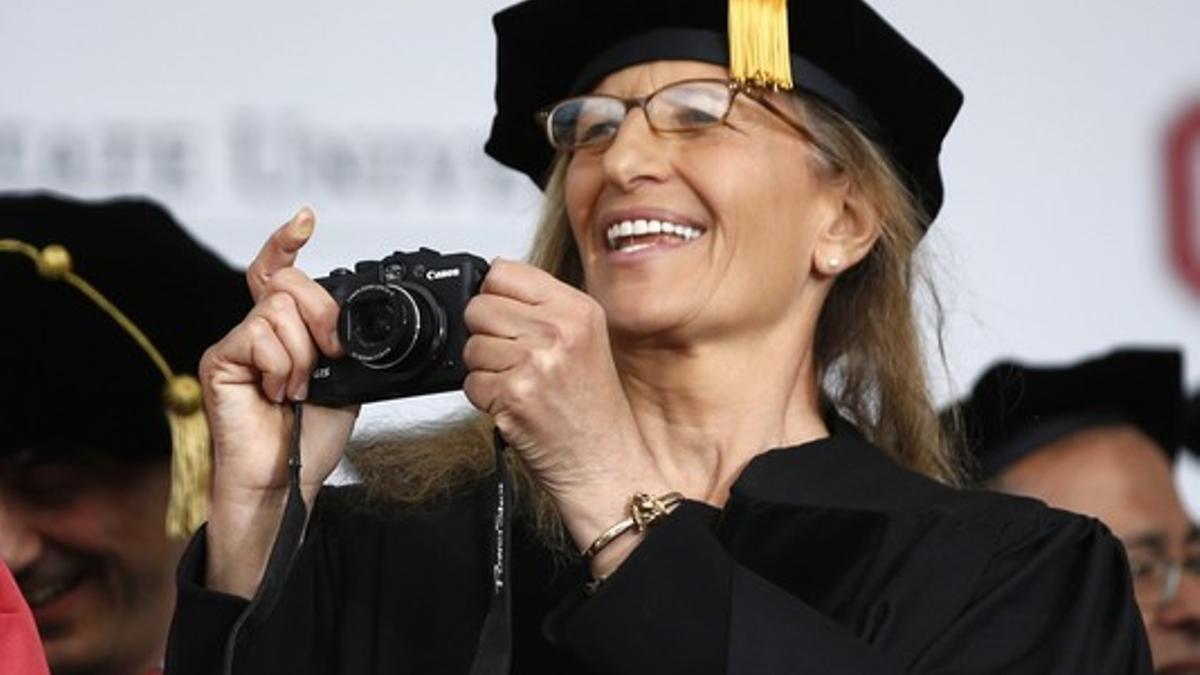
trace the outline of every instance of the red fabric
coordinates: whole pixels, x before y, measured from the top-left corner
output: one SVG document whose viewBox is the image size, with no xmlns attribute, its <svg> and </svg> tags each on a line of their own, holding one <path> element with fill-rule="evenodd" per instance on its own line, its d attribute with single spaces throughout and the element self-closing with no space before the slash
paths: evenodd
<svg viewBox="0 0 1200 675">
<path fill-rule="evenodd" d="M 43 650 L 32 615 L 6 565 L 0 560 L 0 672 L 15 675 L 48 675 L 48 669 Z"/>
</svg>

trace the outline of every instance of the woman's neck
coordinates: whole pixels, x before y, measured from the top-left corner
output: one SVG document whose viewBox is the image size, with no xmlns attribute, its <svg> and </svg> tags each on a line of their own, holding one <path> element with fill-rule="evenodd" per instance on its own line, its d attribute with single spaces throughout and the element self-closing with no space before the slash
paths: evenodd
<svg viewBox="0 0 1200 675">
<path fill-rule="evenodd" d="M 680 346 L 624 344 L 614 340 L 615 354 L 622 381 L 643 438 L 660 469 L 677 487 L 720 507 L 743 467 L 755 456 L 771 448 L 799 444 L 829 435 L 820 412 L 819 395 L 811 342 L 804 339 L 805 331 L 784 328 L 750 337 Z"/>
</svg>

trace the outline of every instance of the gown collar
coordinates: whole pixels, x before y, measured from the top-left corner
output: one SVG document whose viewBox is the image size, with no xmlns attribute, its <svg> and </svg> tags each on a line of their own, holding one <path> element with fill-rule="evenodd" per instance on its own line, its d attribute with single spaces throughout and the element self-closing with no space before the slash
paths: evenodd
<svg viewBox="0 0 1200 675">
<path fill-rule="evenodd" d="M 731 500 L 743 499 L 797 506 L 811 506 L 863 511 L 889 511 L 921 508 L 948 497 L 956 491 L 931 479 L 901 467 L 882 450 L 869 442 L 855 426 L 840 416 L 833 416 L 829 425 L 831 433 L 826 437 L 795 446 L 770 450 L 754 457 L 731 487 Z"/>
</svg>

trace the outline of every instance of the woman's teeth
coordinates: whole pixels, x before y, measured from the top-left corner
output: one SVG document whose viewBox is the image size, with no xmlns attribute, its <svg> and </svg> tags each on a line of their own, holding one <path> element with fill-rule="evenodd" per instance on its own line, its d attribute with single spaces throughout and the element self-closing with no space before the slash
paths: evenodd
<svg viewBox="0 0 1200 675">
<path fill-rule="evenodd" d="M 677 224 L 667 221 L 638 219 L 622 221 L 609 226 L 606 232 L 608 243 L 611 249 L 624 251 L 641 249 L 646 247 L 646 242 L 638 242 L 635 238 L 650 235 L 665 235 L 687 241 L 693 240 L 701 236 L 705 230 L 690 226 Z"/>
</svg>

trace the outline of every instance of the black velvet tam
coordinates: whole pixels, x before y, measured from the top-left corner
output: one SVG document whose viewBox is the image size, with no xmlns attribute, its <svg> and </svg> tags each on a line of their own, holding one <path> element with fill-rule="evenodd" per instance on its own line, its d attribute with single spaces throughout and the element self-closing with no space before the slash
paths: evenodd
<svg viewBox="0 0 1200 675">
<path fill-rule="evenodd" d="M 69 283 L 39 277 L 33 262 L 23 255 L 0 252 L 0 295 L 4 318 L 0 341 L 4 376 L 0 380 L 0 456 L 30 450 L 40 453 L 80 449 L 98 450 L 125 460 L 170 455 L 171 444 L 162 397 L 165 380 L 150 358 L 117 323 Z M 0 239 L 19 239 L 40 249 L 53 243 L 65 246 L 73 259 L 73 270 L 119 308 L 144 332 L 176 374 L 195 374 L 201 354 L 244 317 L 251 304 L 243 275 L 191 238 L 160 205 L 136 198 L 91 203 L 45 194 L 0 195 Z"/>
<path fill-rule="evenodd" d="M 1172 458 L 1178 449 L 1183 408 L 1182 355 L 1176 350 L 1120 350 L 1066 367 L 1035 367 L 1007 361 L 991 367 L 977 382 L 969 399 L 959 403 L 968 451 L 977 461 L 980 481 L 993 478 L 1009 466 L 1059 438 L 1090 427 L 1116 423 L 1134 425 L 1150 437 Z"/>
<path fill-rule="evenodd" d="M 544 186 L 554 152 L 534 118 L 537 111 L 562 99 L 589 89 L 606 75 L 633 64 L 656 60 L 687 59 L 727 65 L 727 0 L 607 0 L 601 3 L 572 0 L 528 0 L 497 13 L 493 20 L 498 40 L 497 110 L 485 149 L 491 156 Z M 937 158 L 944 138 L 963 101 L 961 91 L 930 61 L 861 0 L 790 0 L 788 12 L 789 38 L 796 88 L 831 105 L 884 147 L 931 219 L 941 207 L 944 192 Z"/>
</svg>

